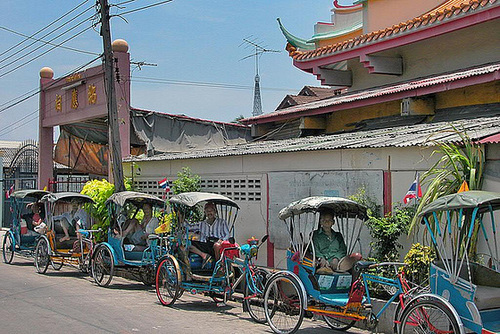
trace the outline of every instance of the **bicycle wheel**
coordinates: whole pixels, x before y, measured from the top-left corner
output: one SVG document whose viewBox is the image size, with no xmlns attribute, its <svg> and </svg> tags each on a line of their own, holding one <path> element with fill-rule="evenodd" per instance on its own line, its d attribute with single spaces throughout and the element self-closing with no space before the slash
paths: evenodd
<svg viewBox="0 0 500 334">
<path fill-rule="evenodd" d="M 3 250 L 3 259 L 6 264 L 8 264 L 12 263 L 14 255 L 14 241 L 12 237 L 11 233 L 7 232 L 4 236 L 3 243 L 2 252 Z"/>
<path fill-rule="evenodd" d="M 243 303 L 244 303 L 244 310 L 247 310 L 252 319 L 258 323 L 266 323 L 266 318 L 264 308 L 264 300 L 263 298 L 265 285 L 266 283 L 267 271 L 260 269 L 256 269 L 251 278 L 252 282 L 246 282 L 245 287 Z"/>
<path fill-rule="evenodd" d="M 113 277 L 114 271 L 114 259 L 112 254 L 108 247 L 104 246 L 100 246 L 96 251 L 94 255 L 94 259 L 92 261 L 92 275 L 95 281 L 99 286 L 106 287 L 109 285 Z"/>
<path fill-rule="evenodd" d="M 450 309 L 444 304 L 437 300 L 418 300 L 405 308 L 401 316 L 400 330 L 399 333 L 428 333 L 443 334 L 460 333 L 458 322 Z"/>
<path fill-rule="evenodd" d="M 180 284 L 181 280 L 181 275 L 179 266 L 175 258 L 169 256 L 161 260 L 157 268 L 156 275 L 156 293 L 159 300 L 162 305 L 167 306 L 173 305 L 177 298 L 179 298 L 182 293 L 181 292 Z"/>
<path fill-rule="evenodd" d="M 301 286 L 294 277 L 284 274 L 279 274 L 271 279 L 268 283 L 264 295 L 264 308 L 266 320 L 274 332 L 280 334 L 290 334 L 296 332 L 300 327 L 304 317 L 305 312 L 304 307 L 304 303 Z"/>
<path fill-rule="evenodd" d="M 48 266 L 50 262 L 49 249 L 49 245 L 46 239 L 42 237 L 38 240 L 36 245 L 35 252 L 34 263 L 38 273 L 43 274 L 47 271 Z"/>
<path fill-rule="evenodd" d="M 355 321 L 346 319 L 332 317 L 324 315 L 323 314 L 323 318 L 326 323 L 333 329 L 335 329 L 341 331 L 345 331 L 352 327 L 355 323 Z"/>
</svg>

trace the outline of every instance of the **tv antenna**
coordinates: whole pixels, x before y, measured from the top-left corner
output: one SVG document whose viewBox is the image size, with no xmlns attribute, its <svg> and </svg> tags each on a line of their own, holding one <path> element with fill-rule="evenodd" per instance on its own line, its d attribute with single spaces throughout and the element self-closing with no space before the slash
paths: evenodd
<svg viewBox="0 0 500 334">
<path fill-rule="evenodd" d="M 241 45 L 246 45 L 246 48 L 254 48 L 254 52 L 251 54 L 239 60 L 244 60 L 255 56 L 255 66 L 256 74 L 255 78 L 254 95 L 253 111 L 252 116 L 258 116 L 262 114 L 262 107 L 260 87 L 259 64 L 259 58 L 265 53 L 277 53 L 282 52 L 277 50 L 268 49 L 260 45 L 260 43 L 257 43 L 256 39 L 251 40 L 245 37 Z"/>
</svg>

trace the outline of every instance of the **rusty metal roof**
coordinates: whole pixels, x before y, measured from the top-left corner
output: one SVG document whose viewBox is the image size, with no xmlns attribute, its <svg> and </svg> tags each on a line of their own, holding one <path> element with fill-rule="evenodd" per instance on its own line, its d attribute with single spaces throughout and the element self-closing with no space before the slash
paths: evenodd
<svg viewBox="0 0 500 334">
<path fill-rule="evenodd" d="M 444 142 L 461 142 L 460 136 L 453 131 L 453 127 L 467 134 L 473 140 L 479 140 L 500 133 L 500 116 L 486 117 L 448 122 L 444 122 L 410 125 L 371 130 L 319 136 L 315 136 L 273 141 L 261 141 L 218 148 L 175 153 L 169 153 L 148 157 L 142 156 L 128 158 L 124 161 L 156 161 L 219 157 L 292 152 L 323 150 L 369 148 L 428 146 L 436 146 L 435 141 Z"/>
</svg>

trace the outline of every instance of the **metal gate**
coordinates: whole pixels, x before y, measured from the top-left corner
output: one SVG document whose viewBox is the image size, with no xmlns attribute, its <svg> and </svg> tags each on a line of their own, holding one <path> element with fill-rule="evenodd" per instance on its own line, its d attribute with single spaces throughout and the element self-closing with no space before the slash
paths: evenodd
<svg viewBox="0 0 500 334">
<path fill-rule="evenodd" d="M 22 143 L 19 148 L 6 153 L 3 158 L 4 165 L 3 170 L 4 173 L 1 184 L 2 212 L 2 226 L 7 227 L 9 226 L 11 221 L 10 202 L 9 194 L 17 190 L 28 189 L 36 189 L 37 185 L 38 163 L 38 147 L 35 141 L 30 140 Z"/>
</svg>

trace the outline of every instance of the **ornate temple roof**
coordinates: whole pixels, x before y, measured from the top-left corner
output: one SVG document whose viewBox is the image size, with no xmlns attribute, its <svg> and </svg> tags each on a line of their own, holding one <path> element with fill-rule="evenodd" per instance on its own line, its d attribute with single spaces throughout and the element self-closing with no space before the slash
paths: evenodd
<svg viewBox="0 0 500 334">
<path fill-rule="evenodd" d="M 368 33 L 331 45 L 324 46 L 313 50 L 310 49 L 298 50 L 302 47 L 294 45 L 286 34 L 288 42 L 287 49 L 291 57 L 298 62 L 308 61 L 323 57 L 343 51 L 351 49 L 386 39 L 392 38 L 436 25 L 459 17 L 476 13 L 488 8 L 499 6 L 498 0 L 449 0 L 424 14 L 404 22 L 401 22 L 390 27 Z"/>
</svg>

